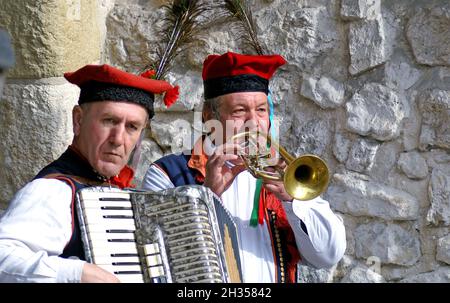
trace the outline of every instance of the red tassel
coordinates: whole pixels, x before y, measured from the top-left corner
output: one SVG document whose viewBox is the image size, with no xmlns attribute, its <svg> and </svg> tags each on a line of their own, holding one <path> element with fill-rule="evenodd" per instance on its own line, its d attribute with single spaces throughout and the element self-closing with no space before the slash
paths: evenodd
<svg viewBox="0 0 450 303">
<path fill-rule="evenodd" d="M 174 104 L 178 98 L 179 96 L 179 88 L 180 87 L 176 86 L 175 87 L 167 91 L 166 92 L 164 98 L 164 102 L 167 108 L 168 108 Z"/>
<path fill-rule="evenodd" d="M 264 213 L 265 207 L 264 203 L 265 197 L 265 190 L 262 190 L 260 195 L 258 211 L 258 223 L 262 225 L 264 220 Z"/>
</svg>

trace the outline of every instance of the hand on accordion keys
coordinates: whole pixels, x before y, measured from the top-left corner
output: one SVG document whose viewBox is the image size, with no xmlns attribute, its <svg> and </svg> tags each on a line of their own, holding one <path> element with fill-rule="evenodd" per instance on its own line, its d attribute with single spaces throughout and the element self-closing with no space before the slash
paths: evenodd
<svg viewBox="0 0 450 303">
<path fill-rule="evenodd" d="M 120 283 L 120 280 L 113 274 L 98 266 L 94 264 L 89 263 L 85 263 L 83 267 L 82 275 L 81 280 L 82 283 Z"/>
<path fill-rule="evenodd" d="M 80 231 L 87 262 L 83 269 L 82 282 L 129 282 L 133 283 L 144 282 L 150 283 L 193 282 L 242 282 L 236 225 L 231 216 L 212 192 L 204 186 L 190 185 L 170 189 L 160 192 L 146 192 L 116 189 L 105 187 L 91 187 L 80 190 L 77 194 L 77 212 L 80 223 Z"/>
</svg>

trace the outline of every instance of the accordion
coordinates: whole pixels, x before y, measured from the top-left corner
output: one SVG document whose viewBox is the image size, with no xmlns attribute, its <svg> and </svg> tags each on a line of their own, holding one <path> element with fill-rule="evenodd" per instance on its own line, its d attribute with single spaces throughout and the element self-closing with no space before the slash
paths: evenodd
<svg viewBox="0 0 450 303">
<path fill-rule="evenodd" d="M 220 199 L 206 187 L 195 185 L 187 185 L 158 192 L 123 190 L 107 187 L 91 187 L 80 190 L 76 196 L 76 206 L 86 261 L 97 265 L 114 274 L 123 282 L 140 283 L 189 283 L 193 282 L 210 283 L 242 282 L 236 225 L 230 214 L 224 207 Z"/>
</svg>

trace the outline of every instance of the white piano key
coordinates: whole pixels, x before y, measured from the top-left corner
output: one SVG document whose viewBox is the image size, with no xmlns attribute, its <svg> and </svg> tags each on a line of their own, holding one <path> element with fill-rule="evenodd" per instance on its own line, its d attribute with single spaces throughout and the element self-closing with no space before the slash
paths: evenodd
<svg viewBox="0 0 450 303">
<path fill-rule="evenodd" d="M 95 218 L 101 219 L 106 217 L 107 216 L 125 216 L 131 218 L 133 218 L 133 213 L 132 209 L 120 210 L 96 209 L 95 208 L 85 211 L 85 216 L 89 222 L 89 219 L 97 219 Z M 114 218 L 109 218 L 112 219 Z"/>
<path fill-rule="evenodd" d="M 124 219 L 120 220 L 110 220 L 98 221 L 94 223 L 90 224 L 86 223 L 86 227 L 89 233 L 92 233 L 101 232 L 101 233 L 109 231 L 113 232 L 118 233 L 121 231 L 134 231 L 136 230 L 136 226 L 134 220 L 130 219 Z"/>
<path fill-rule="evenodd" d="M 83 209 L 98 208 L 98 209 L 112 207 L 121 207 L 132 208 L 132 206 L 131 202 L 127 201 L 105 201 L 87 200 L 89 201 L 84 201 L 82 207 Z"/>
<path fill-rule="evenodd" d="M 151 244 L 147 244 L 143 246 L 145 256 L 156 254 L 157 254 L 160 252 L 159 245 L 157 243 L 153 243 Z"/>
<path fill-rule="evenodd" d="M 130 195 L 129 193 L 117 192 L 100 192 L 85 191 L 81 192 L 81 197 L 83 201 L 90 200 L 106 200 L 110 199 L 111 200 L 113 199 L 130 200 Z"/>
<path fill-rule="evenodd" d="M 131 263 L 140 264 L 140 260 L 138 256 L 126 256 L 128 257 L 122 256 L 114 257 L 110 255 L 104 256 L 105 255 L 101 256 L 94 256 L 94 263 L 98 265 L 113 265 L 117 263 L 124 264 Z"/>
<path fill-rule="evenodd" d="M 85 223 L 88 227 L 88 228 L 92 225 L 103 225 L 106 229 L 104 230 L 113 229 L 131 229 L 135 230 L 136 228 L 135 222 L 133 218 L 109 218 L 97 217 L 93 214 L 88 214 L 84 217 L 85 219 Z"/>
<path fill-rule="evenodd" d="M 137 254 L 137 248 L 136 243 L 130 242 L 111 242 L 91 241 L 91 252 L 92 250 L 94 256 L 98 255 L 121 254 Z"/>
<path fill-rule="evenodd" d="M 124 275 L 124 276 L 128 274 L 138 274 L 142 273 L 142 268 L 138 265 L 124 265 L 116 266 L 110 265 L 96 264 L 100 267 L 106 270 L 111 273 L 118 275 Z"/>
<path fill-rule="evenodd" d="M 157 277 L 164 276 L 164 270 L 163 266 L 157 266 L 153 267 L 150 267 L 148 268 L 149 272 L 149 276 L 152 278 Z"/>
<path fill-rule="evenodd" d="M 116 277 L 123 283 L 144 283 L 143 275 L 141 274 L 116 274 Z"/>
<path fill-rule="evenodd" d="M 162 260 L 161 255 L 157 254 L 158 255 L 154 255 L 146 256 L 146 257 L 147 266 L 149 267 L 153 266 L 160 265 L 162 264 Z"/>
<path fill-rule="evenodd" d="M 133 240 L 134 243 L 136 241 L 134 233 L 109 233 L 103 232 L 105 233 L 96 232 L 98 233 L 90 233 L 88 236 L 91 241 L 95 241 L 122 240 Z"/>
</svg>

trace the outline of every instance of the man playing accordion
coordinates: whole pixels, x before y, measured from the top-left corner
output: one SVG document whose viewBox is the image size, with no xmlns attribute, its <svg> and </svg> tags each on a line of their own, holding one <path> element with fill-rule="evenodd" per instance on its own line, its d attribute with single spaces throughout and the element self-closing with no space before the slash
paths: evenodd
<svg viewBox="0 0 450 303">
<path fill-rule="evenodd" d="M 74 200 L 75 194 L 83 188 L 99 185 L 122 188 L 130 186 L 134 172 L 127 164 L 132 153 L 146 125 L 153 115 L 154 94 L 165 94 L 165 102 L 173 103 L 178 95 L 178 90 L 165 81 L 155 80 L 125 72 L 108 65 L 88 65 L 78 70 L 64 75 L 68 81 L 80 87 L 79 105 L 74 106 L 72 115 L 74 136 L 72 143 L 60 157 L 40 171 L 34 179 L 23 187 L 13 198 L 0 221 L 0 282 L 119 282 L 118 277 L 98 266 L 84 261 L 84 252 Z"/>
</svg>

